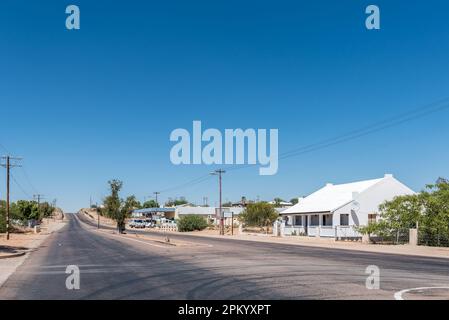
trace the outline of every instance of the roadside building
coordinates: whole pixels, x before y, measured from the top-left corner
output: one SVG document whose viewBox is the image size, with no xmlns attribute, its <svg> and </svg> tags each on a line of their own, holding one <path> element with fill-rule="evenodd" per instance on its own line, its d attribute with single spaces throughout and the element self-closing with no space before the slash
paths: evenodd
<svg viewBox="0 0 449 320">
<path fill-rule="evenodd" d="M 175 217 L 175 207 L 166 207 L 164 208 L 149 208 L 137 209 L 132 212 L 132 218 L 143 218 L 154 219 L 159 218 L 174 219 Z"/>
<path fill-rule="evenodd" d="M 198 215 L 202 216 L 211 224 L 219 224 L 220 220 L 220 211 L 218 207 L 213 207 L 191 206 L 180 206 L 176 208 L 175 214 L 175 218 L 179 218 L 183 216 L 190 215 Z M 232 218 L 234 218 L 234 223 L 237 222 L 238 215 L 245 209 L 241 207 L 223 207 L 222 209 L 225 221 L 224 222 L 226 226 L 231 223 Z"/>
<path fill-rule="evenodd" d="M 304 235 L 316 237 L 351 238 L 358 238 L 362 236 L 353 227 L 366 225 L 371 221 L 377 221 L 379 218 L 379 205 L 386 201 L 392 200 L 396 196 L 415 194 L 412 190 L 396 179 L 390 174 L 386 174 L 383 178 L 336 185 L 329 183 L 322 188 L 304 198 L 300 199 L 297 204 L 281 212 L 283 219 L 282 227 L 280 227 L 280 232 L 284 235 Z"/>
<path fill-rule="evenodd" d="M 282 201 L 277 202 L 273 200 L 271 201 L 268 202 L 268 203 L 274 206 L 279 209 L 292 207 L 294 205 L 290 202 Z"/>
</svg>

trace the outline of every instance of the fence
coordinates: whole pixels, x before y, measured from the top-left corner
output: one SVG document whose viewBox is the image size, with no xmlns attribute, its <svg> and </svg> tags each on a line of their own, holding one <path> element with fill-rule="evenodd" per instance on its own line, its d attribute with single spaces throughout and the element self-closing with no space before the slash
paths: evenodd
<svg viewBox="0 0 449 320">
<path fill-rule="evenodd" d="M 172 232 L 178 231 L 177 226 L 178 225 L 168 224 L 163 224 L 161 225 L 156 227 L 156 229 L 163 231 L 174 231 Z"/>
<path fill-rule="evenodd" d="M 377 235 L 371 235 L 370 237 L 370 241 L 374 243 L 381 244 L 408 244 L 410 240 L 410 229 L 408 228 L 401 228 L 403 229 L 391 230 L 390 232 Z"/>
<path fill-rule="evenodd" d="M 426 230 L 420 230 L 418 234 L 418 243 L 419 245 L 430 246 L 445 247 L 449 247 L 449 234 L 445 233 L 434 232 L 430 232 Z"/>
<path fill-rule="evenodd" d="M 331 238 L 346 239 L 350 238 L 352 239 L 357 238 L 361 239 L 361 235 L 351 226 L 310 226 L 306 228 L 303 226 L 299 226 L 283 225 L 280 232 L 281 233 L 286 236 L 305 236 L 316 237 Z M 274 234 L 277 234 L 277 230 L 274 229 Z"/>
</svg>

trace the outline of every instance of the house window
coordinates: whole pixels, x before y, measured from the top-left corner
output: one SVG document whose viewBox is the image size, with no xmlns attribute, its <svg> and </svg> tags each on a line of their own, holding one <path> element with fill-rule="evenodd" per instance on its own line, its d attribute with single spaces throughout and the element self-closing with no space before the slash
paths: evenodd
<svg viewBox="0 0 449 320">
<path fill-rule="evenodd" d="M 340 214 L 340 225 L 344 226 L 348 226 L 349 224 L 349 214 Z"/>
<path fill-rule="evenodd" d="M 376 222 L 377 214 L 368 214 L 368 224 Z"/>
<path fill-rule="evenodd" d="M 311 215 L 310 218 L 311 218 L 310 223 L 311 226 L 318 226 L 319 224 L 319 215 Z"/>
<path fill-rule="evenodd" d="M 322 225 L 325 226 L 332 226 L 332 214 L 326 214 L 322 216 L 323 221 Z"/>
<path fill-rule="evenodd" d="M 302 216 L 294 216 L 294 225 L 298 226 L 302 226 Z"/>
</svg>

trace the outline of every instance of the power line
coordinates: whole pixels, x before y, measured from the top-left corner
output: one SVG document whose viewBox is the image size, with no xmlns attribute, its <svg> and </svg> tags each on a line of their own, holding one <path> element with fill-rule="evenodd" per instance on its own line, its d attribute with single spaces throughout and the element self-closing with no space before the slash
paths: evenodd
<svg viewBox="0 0 449 320">
<path fill-rule="evenodd" d="M 341 135 L 331 138 L 325 139 L 321 141 L 297 148 L 280 154 L 279 159 L 285 159 L 298 156 L 315 151 L 326 148 L 349 141 L 405 123 L 449 108 L 449 97 L 442 99 L 434 102 L 414 109 L 371 124 L 367 126 L 353 130 Z M 160 191 L 166 193 L 164 192 L 172 191 L 195 185 L 207 181 L 211 177 L 208 175 L 203 175 L 179 185 L 162 190 Z M 229 168 L 226 171 L 233 171 L 259 165 L 257 164 L 245 164 Z"/>
<path fill-rule="evenodd" d="M 427 115 L 449 108 L 449 103 L 432 109 L 424 108 L 421 110 L 417 110 L 386 120 L 374 124 L 361 129 L 355 130 L 349 133 L 330 139 L 323 140 L 323 141 L 281 154 L 280 159 L 284 159 L 328 147 L 348 141 L 386 129 L 417 119 L 421 118 Z"/>
<path fill-rule="evenodd" d="M 311 144 L 288 151 L 280 154 L 279 159 L 285 159 L 297 156 L 315 151 L 329 147 L 362 137 L 382 130 L 397 126 L 410 121 L 421 118 L 430 114 L 449 108 L 449 104 L 440 105 L 444 102 L 448 103 L 449 97 L 435 102 L 412 110 L 372 124 L 362 128 L 357 129 L 333 138 L 329 138 L 316 143 Z M 246 164 L 237 167 L 229 168 L 228 171 L 232 171 L 255 166 L 258 164 Z"/>
<path fill-rule="evenodd" d="M 6 154 L 10 154 L 10 152 L 5 146 L 0 143 L 0 148 L 2 148 L 5 152 Z"/>
<path fill-rule="evenodd" d="M 26 170 L 23 166 L 20 166 L 20 167 L 22 170 L 23 174 L 29 185 L 30 185 L 34 192 L 38 193 L 37 189 L 35 187 L 31 181 L 28 174 Z M 0 143 L 0 148 L 2 148 L 5 152 L 7 154 L 11 154 L 11 153 L 8 148 L 7 149 L 4 145 Z"/>
<path fill-rule="evenodd" d="M 35 188 L 35 187 L 31 181 L 31 180 L 25 168 L 26 167 L 21 166 L 22 172 L 25 178 L 30 186 L 33 190 L 33 192 L 38 193 L 40 192 Z"/>
<path fill-rule="evenodd" d="M 163 193 L 170 192 L 176 190 L 181 189 L 185 187 L 194 185 L 200 183 L 201 183 L 211 178 L 208 173 L 207 175 L 203 175 L 191 180 L 181 184 L 170 188 L 164 189 L 159 192 Z"/>
<path fill-rule="evenodd" d="M 26 191 L 25 190 L 19 183 L 15 178 L 15 177 L 11 172 L 11 177 L 13 181 L 19 188 L 24 195 L 28 197 L 26 198 L 32 199 L 32 196 Z"/>
</svg>

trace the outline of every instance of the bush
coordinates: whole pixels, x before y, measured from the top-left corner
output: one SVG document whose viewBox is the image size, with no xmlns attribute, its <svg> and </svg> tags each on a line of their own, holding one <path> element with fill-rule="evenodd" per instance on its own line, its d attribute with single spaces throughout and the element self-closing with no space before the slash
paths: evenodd
<svg viewBox="0 0 449 320">
<path fill-rule="evenodd" d="M 247 226 L 264 227 L 268 227 L 272 225 L 275 220 L 279 217 L 279 214 L 274 208 L 271 204 L 264 202 L 257 202 L 259 203 L 249 204 L 243 212 L 239 215 L 239 219 Z"/>
<path fill-rule="evenodd" d="M 6 220 L 4 215 L 1 211 L 0 214 L 0 233 L 5 233 L 6 231 Z"/>
<path fill-rule="evenodd" d="M 208 225 L 206 219 L 199 215 L 188 215 L 182 217 L 177 221 L 178 231 L 183 232 L 185 232 L 199 230 L 199 231 L 205 229 Z"/>
<path fill-rule="evenodd" d="M 6 231 L 6 216 L 5 203 L 4 201 L 0 201 L 0 233 L 5 233 Z"/>
</svg>

